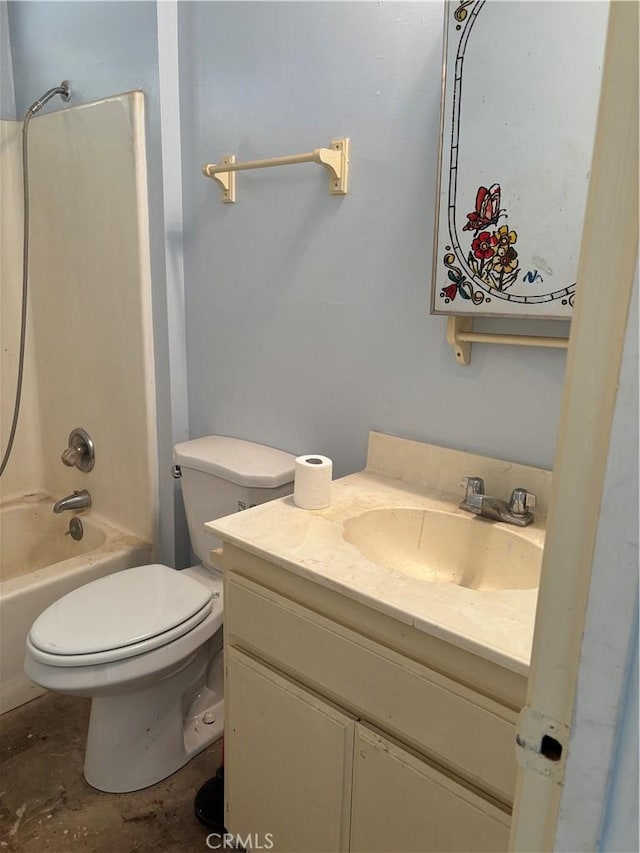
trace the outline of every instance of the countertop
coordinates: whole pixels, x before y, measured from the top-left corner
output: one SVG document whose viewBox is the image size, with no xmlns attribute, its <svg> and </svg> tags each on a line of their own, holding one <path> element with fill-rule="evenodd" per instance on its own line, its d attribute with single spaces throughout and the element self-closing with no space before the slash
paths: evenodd
<svg viewBox="0 0 640 853">
<path fill-rule="evenodd" d="M 373 509 L 407 507 L 443 511 L 469 516 L 458 508 L 459 493 L 438 491 L 423 483 L 409 483 L 397 476 L 366 470 L 332 482 L 332 504 L 328 509 L 311 511 L 298 508 L 291 497 L 283 498 L 207 523 L 206 528 L 211 534 L 298 575 L 342 594 L 438 638 L 520 674 L 528 675 L 538 590 L 475 590 L 448 583 L 433 583 L 411 577 L 371 561 L 343 538 L 343 525 L 347 519 Z M 539 518 L 531 526 L 516 529 L 518 534 L 543 548 L 545 526 Z M 480 524 L 492 523 L 478 518 Z"/>
</svg>

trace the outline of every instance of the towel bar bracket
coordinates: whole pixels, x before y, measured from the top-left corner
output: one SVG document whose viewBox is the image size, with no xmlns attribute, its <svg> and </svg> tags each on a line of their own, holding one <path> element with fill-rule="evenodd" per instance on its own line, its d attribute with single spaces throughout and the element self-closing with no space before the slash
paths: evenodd
<svg viewBox="0 0 640 853">
<path fill-rule="evenodd" d="M 222 203 L 234 203 L 236 199 L 235 188 L 235 171 L 223 171 L 213 174 L 205 173 L 218 183 L 222 191 L 221 199 Z M 222 158 L 219 166 L 227 166 L 235 163 L 235 155 L 229 155 Z"/>
<path fill-rule="evenodd" d="M 545 336 L 505 334 L 478 332 L 473 332 L 473 317 L 448 316 L 446 338 L 448 343 L 453 349 L 457 363 L 463 365 L 469 365 L 471 360 L 471 346 L 472 342 L 481 343 L 502 344 L 520 346 L 530 346 L 560 348 L 567 349 L 569 338 L 558 336 Z"/>
<path fill-rule="evenodd" d="M 326 167 L 329 173 L 330 189 L 330 193 L 334 195 L 346 195 L 348 191 L 349 155 L 349 138 L 331 140 L 330 149 L 318 149 L 319 161 L 322 165 Z"/>
<path fill-rule="evenodd" d="M 471 331 L 473 326 L 473 318 L 454 316 L 447 319 L 447 330 L 446 334 L 447 342 L 453 349 L 458 364 L 469 365 L 471 360 L 471 343 L 460 339 L 460 333 Z"/>
</svg>

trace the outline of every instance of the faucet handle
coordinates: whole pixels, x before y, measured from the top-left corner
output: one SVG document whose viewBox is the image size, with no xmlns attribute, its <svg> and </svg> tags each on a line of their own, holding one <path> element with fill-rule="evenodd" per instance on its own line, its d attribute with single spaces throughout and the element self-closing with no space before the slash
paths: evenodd
<svg viewBox="0 0 640 853">
<path fill-rule="evenodd" d="M 485 488 L 484 481 L 482 478 L 474 476 L 466 476 L 462 478 L 460 485 L 466 489 L 466 495 L 467 499 L 472 495 L 485 495 Z"/>
<path fill-rule="evenodd" d="M 521 487 L 513 489 L 509 505 L 510 512 L 514 515 L 526 515 L 530 507 L 536 506 L 536 495 Z"/>
<path fill-rule="evenodd" d="M 74 467 L 81 458 L 82 454 L 77 448 L 73 447 L 69 447 L 62 451 L 61 460 L 63 464 L 69 467 Z"/>
<path fill-rule="evenodd" d="M 87 432 L 81 428 L 76 428 L 69 433 L 68 443 L 68 447 L 64 449 L 61 455 L 61 459 L 64 465 L 71 467 L 75 466 L 81 471 L 86 473 L 93 469 L 95 461 L 95 447 L 93 441 Z"/>
</svg>

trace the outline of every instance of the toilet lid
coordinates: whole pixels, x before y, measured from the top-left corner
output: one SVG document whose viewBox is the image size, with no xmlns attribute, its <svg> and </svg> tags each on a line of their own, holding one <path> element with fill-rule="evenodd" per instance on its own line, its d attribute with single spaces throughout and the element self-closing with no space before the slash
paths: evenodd
<svg viewBox="0 0 640 853">
<path fill-rule="evenodd" d="M 55 655 L 79 655 L 110 651 L 151 640 L 185 623 L 192 627 L 206 617 L 211 609 L 212 594 L 209 589 L 181 572 L 159 564 L 152 564 L 124 570 L 91 582 L 67 594 L 46 609 L 35 621 L 29 634 L 29 639 L 34 647 Z M 144 644 L 147 650 L 154 645 L 151 641 Z"/>
</svg>

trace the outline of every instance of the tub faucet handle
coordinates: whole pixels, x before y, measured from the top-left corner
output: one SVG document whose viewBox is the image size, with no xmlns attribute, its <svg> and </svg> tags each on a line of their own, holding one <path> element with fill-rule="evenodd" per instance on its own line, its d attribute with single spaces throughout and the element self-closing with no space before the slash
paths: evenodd
<svg viewBox="0 0 640 853">
<path fill-rule="evenodd" d="M 61 459 L 64 465 L 71 467 L 75 466 L 81 471 L 86 473 L 93 469 L 95 462 L 95 447 L 93 441 L 87 432 L 81 428 L 75 428 L 70 434 L 68 440 L 68 447 L 64 449 L 61 455 Z"/>
<path fill-rule="evenodd" d="M 62 451 L 61 459 L 64 464 L 69 467 L 75 466 L 82 455 L 78 449 L 74 447 L 69 447 Z"/>
</svg>

